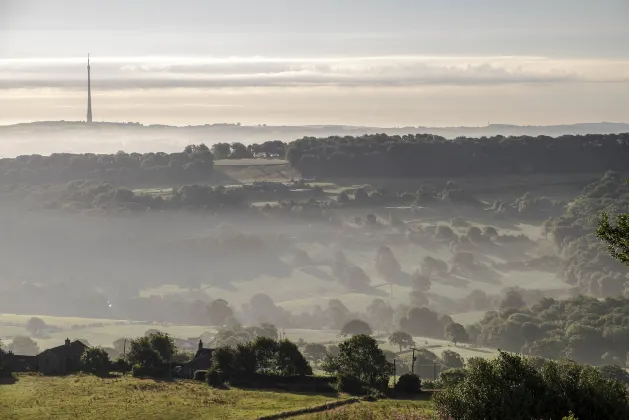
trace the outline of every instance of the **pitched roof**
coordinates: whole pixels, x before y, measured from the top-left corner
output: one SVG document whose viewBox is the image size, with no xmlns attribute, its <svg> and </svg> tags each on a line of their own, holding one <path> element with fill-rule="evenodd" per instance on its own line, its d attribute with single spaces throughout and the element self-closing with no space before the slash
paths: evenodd
<svg viewBox="0 0 629 420">
<path fill-rule="evenodd" d="M 79 340 L 75 341 L 70 343 L 69 347 L 72 352 L 76 352 L 81 351 L 81 354 L 88 346 Z M 43 355 L 49 353 L 54 353 L 59 354 L 67 351 L 68 346 L 67 348 L 65 344 L 63 345 L 47 349 L 40 353 L 39 355 Z"/>
</svg>

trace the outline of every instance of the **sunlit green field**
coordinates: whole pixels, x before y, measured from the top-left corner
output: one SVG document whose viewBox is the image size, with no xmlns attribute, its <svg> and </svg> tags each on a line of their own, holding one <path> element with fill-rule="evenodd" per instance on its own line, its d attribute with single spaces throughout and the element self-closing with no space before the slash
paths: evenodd
<svg viewBox="0 0 629 420">
<path fill-rule="evenodd" d="M 202 383 L 190 381 L 178 381 L 172 382 L 136 379 L 128 376 L 112 379 L 101 379 L 91 376 L 47 377 L 41 376 L 19 375 L 17 382 L 10 384 L 0 384 L 0 417 L 4 420 L 78 419 L 86 420 L 137 419 L 254 419 L 260 416 L 314 406 L 336 400 L 336 396 L 296 394 L 277 392 L 247 391 L 235 389 L 225 390 L 215 390 Z"/>
<path fill-rule="evenodd" d="M 379 400 L 375 402 L 362 402 L 350 405 L 334 410 L 327 412 L 300 416 L 295 418 L 301 420 L 348 420 L 352 419 L 361 420 L 427 420 L 434 414 L 432 402 L 428 399 L 414 401 L 388 400 Z"/>
</svg>

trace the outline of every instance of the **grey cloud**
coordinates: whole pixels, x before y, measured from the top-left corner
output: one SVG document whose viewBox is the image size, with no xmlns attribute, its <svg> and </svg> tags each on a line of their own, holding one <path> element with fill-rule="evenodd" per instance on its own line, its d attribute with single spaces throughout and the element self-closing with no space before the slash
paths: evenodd
<svg viewBox="0 0 629 420">
<path fill-rule="evenodd" d="M 94 63 L 92 67 L 92 81 L 94 90 L 162 89 L 177 88 L 309 87 L 324 86 L 368 87 L 395 87 L 431 85 L 458 86 L 483 86 L 531 83 L 539 84 L 584 81 L 628 82 L 628 78 L 624 77 L 600 79 L 586 78 L 577 71 L 562 69 L 513 66 L 507 67 L 498 58 L 495 62 L 453 61 L 428 61 L 393 58 L 389 61 L 380 59 L 332 60 L 303 61 L 295 60 L 256 60 L 177 63 L 172 59 L 167 63 L 115 62 Z M 4 63 L 0 62 L 0 89 L 35 88 L 85 89 L 85 69 L 83 65 L 68 63 Z"/>
</svg>

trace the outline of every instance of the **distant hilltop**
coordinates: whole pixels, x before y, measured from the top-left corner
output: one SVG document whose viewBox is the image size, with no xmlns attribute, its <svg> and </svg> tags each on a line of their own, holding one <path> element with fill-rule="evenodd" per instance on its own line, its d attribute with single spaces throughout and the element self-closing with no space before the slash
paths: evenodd
<svg viewBox="0 0 629 420">
<path fill-rule="evenodd" d="M 145 125 L 137 123 L 120 123 L 96 122 L 89 124 L 82 122 L 58 121 L 49 121 L 0 126 L 0 157 L 11 157 L 23 154 L 49 154 L 59 152 L 90 153 L 112 153 L 122 149 L 128 152 L 141 152 L 162 151 L 167 152 L 180 151 L 185 145 L 193 143 L 240 142 L 247 144 L 274 140 L 291 141 L 305 136 L 324 137 L 336 135 L 341 136 L 356 136 L 364 134 L 383 133 L 394 135 L 429 133 L 447 138 L 520 135 L 537 136 L 542 135 L 555 137 L 567 134 L 609 134 L 629 132 L 629 123 L 585 123 L 565 125 L 533 126 L 525 126 L 502 124 L 492 124 L 482 127 L 380 127 L 332 125 L 280 126 L 227 124 L 212 124 L 189 126 Z"/>
</svg>

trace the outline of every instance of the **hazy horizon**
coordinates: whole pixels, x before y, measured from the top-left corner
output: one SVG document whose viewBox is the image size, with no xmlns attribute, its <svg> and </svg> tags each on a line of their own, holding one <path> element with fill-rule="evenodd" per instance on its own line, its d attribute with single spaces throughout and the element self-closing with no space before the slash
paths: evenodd
<svg viewBox="0 0 629 420">
<path fill-rule="evenodd" d="M 0 125 L 24 122 L 85 119 L 86 105 L 86 57 L 91 52 L 94 121 L 136 121 L 146 124 L 192 125 L 221 122 L 278 125 L 428 126 L 484 126 L 490 123 L 529 125 L 547 125 L 602 121 L 625 121 L 629 106 L 629 30 L 622 20 L 629 10 L 629 4 L 619 0 L 608 0 L 595 4 L 584 1 L 527 2 L 524 6 L 488 0 L 471 3 L 459 1 L 364 1 L 357 7 L 348 1 L 320 1 L 316 5 L 297 1 L 166 1 L 106 2 L 63 0 L 45 3 L 28 0 L 0 0 L 0 116 Z"/>
</svg>

